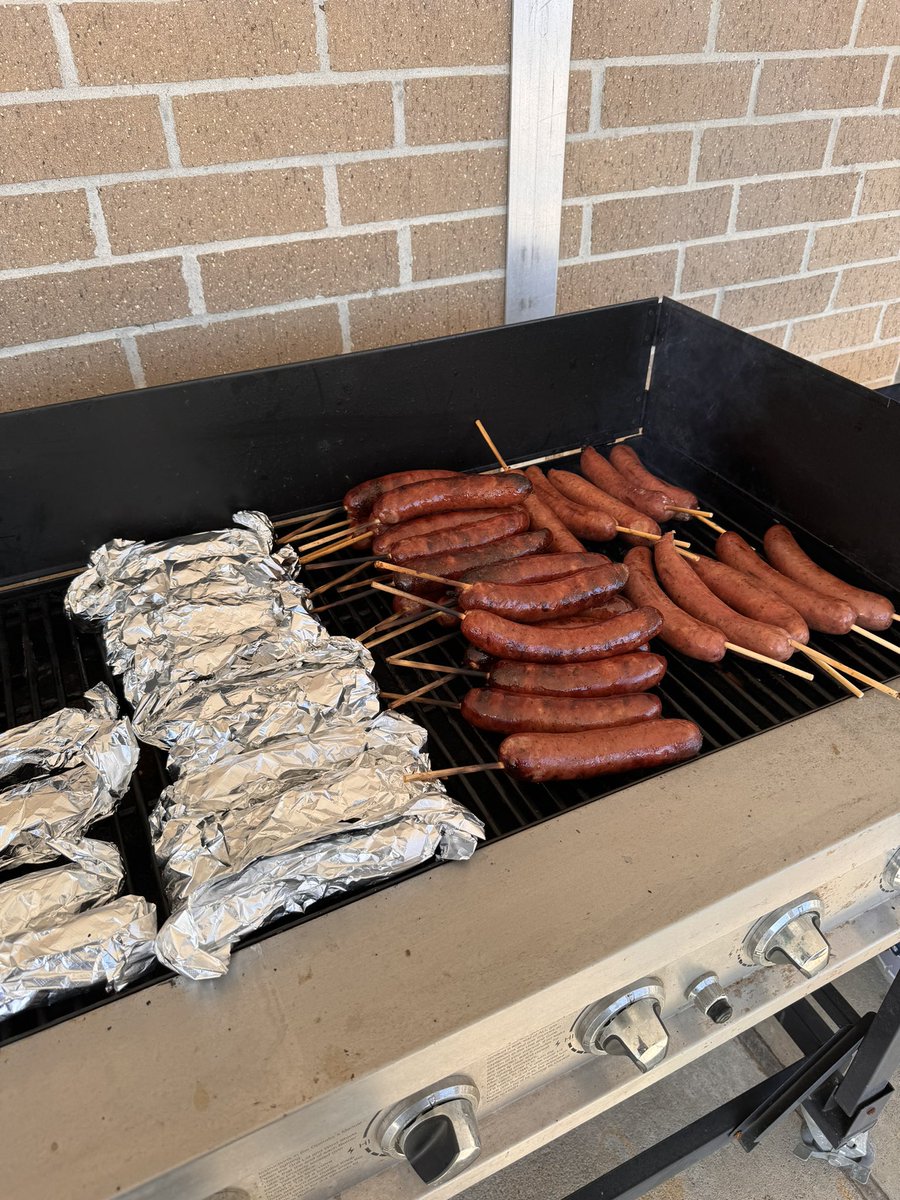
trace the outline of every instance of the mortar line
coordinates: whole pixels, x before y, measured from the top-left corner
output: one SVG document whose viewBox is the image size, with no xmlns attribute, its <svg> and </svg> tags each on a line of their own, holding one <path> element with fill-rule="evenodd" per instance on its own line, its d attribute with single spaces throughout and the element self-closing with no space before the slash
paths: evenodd
<svg viewBox="0 0 900 1200">
<path fill-rule="evenodd" d="M 314 12 L 316 48 L 320 72 L 330 72 L 330 57 L 327 22 L 324 0 L 311 0 Z"/>
<path fill-rule="evenodd" d="M 349 310 L 349 305 L 346 300 L 340 299 L 337 303 L 338 316 L 342 342 L 342 352 L 347 353 L 352 352 L 353 348 L 350 325 Z"/>
<path fill-rule="evenodd" d="M 397 231 L 398 257 L 399 271 L 398 280 L 400 285 L 412 283 L 413 270 L 411 231 L 409 225 L 400 227 Z"/>
<path fill-rule="evenodd" d="M 720 17 L 720 4 L 721 0 L 712 0 L 710 11 L 710 16 L 707 31 L 707 36 L 704 51 L 707 54 L 714 53 Z"/>
<path fill-rule="evenodd" d="M 392 83 L 393 138 L 395 147 L 401 147 L 406 146 L 405 95 L 405 84 L 401 79 Z"/>
<path fill-rule="evenodd" d="M 866 0 L 858 0 L 848 39 L 847 46 L 851 48 L 855 46 L 866 2 Z"/>
<path fill-rule="evenodd" d="M 112 257 L 112 251 L 105 216 L 102 209 L 99 193 L 96 188 L 88 187 L 85 193 L 89 216 L 89 224 L 95 239 L 95 246 L 97 258 L 107 259 Z"/>
<path fill-rule="evenodd" d="M 323 186 L 325 205 L 326 228 L 333 229 L 342 225 L 342 219 L 337 172 L 335 166 L 327 164 L 323 166 Z"/>
<path fill-rule="evenodd" d="M 181 155 L 176 133 L 174 112 L 171 97 L 160 95 L 159 100 L 159 109 L 165 144 L 170 166 L 179 169 L 182 165 Z"/>
<path fill-rule="evenodd" d="M 79 86 L 78 74 L 73 54 L 67 23 L 58 3 L 47 4 L 47 14 L 56 48 L 62 86 L 65 93 Z"/>
<path fill-rule="evenodd" d="M 181 268 L 187 289 L 189 306 L 191 314 L 197 316 L 206 315 L 207 311 L 200 265 L 196 255 L 185 253 L 182 257 Z"/>
<path fill-rule="evenodd" d="M 143 366 L 134 336 L 126 334 L 120 337 L 119 341 L 131 373 L 134 386 L 139 389 L 147 386 Z"/>
</svg>

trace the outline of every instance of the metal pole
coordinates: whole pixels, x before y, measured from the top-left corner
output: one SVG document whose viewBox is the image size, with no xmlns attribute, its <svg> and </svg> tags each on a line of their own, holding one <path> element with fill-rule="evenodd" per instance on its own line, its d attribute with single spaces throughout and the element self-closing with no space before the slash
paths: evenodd
<svg viewBox="0 0 900 1200">
<path fill-rule="evenodd" d="M 900 974 L 893 982 L 841 1083 L 834 1093 L 833 1101 L 852 1121 L 862 1108 L 883 1096 L 892 1076 L 900 1070 Z"/>
</svg>

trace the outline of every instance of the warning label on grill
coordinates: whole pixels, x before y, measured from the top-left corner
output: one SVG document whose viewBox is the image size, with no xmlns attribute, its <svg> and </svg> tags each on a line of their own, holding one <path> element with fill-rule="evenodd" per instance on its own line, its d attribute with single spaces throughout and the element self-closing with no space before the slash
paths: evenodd
<svg viewBox="0 0 900 1200">
<path fill-rule="evenodd" d="M 506 1046 L 487 1060 L 485 1067 L 483 1100 L 488 1103 L 502 1099 L 524 1088 L 542 1076 L 557 1069 L 562 1061 L 568 1058 L 571 1052 L 568 1039 L 569 1022 L 556 1022 L 530 1034 Z"/>
<path fill-rule="evenodd" d="M 363 1128 L 357 1125 L 322 1139 L 303 1150 L 269 1166 L 251 1180 L 242 1180 L 239 1188 L 230 1188 L 206 1200 L 318 1200 L 332 1197 L 336 1189 L 353 1183 L 371 1168 L 371 1158 L 364 1149 L 362 1140 Z"/>
</svg>

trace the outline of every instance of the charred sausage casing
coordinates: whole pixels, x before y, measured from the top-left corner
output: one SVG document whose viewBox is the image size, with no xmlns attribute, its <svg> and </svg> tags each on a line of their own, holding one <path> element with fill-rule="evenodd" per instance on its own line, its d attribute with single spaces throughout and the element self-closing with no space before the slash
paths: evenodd
<svg viewBox="0 0 900 1200">
<path fill-rule="evenodd" d="M 521 733 L 508 736 L 500 745 L 499 758 L 515 777 L 533 782 L 584 779 L 643 768 L 656 767 L 679 762 L 698 754 L 702 744 L 702 733 L 692 721 L 678 719 L 659 719 L 611 729 L 585 731 L 574 733 Z"/>
<path fill-rule="evenodd" d="M 665 643 L 686 656 L 708 662 L 719 662 L 726 652 L 726 639 L 721 630 L 692 616 L 677 605 L 663 592 L 656 580 L 651 552 L 643 547 L 636 547 L 628 552 L 624 560 L 630 572 L 625 587 L 625 594 L 635 605 L 655 607 L 661 613 L 662 625 L 658 635 Z"/>
<path fill-rule="evenodd" d="M 452 478 L 422 481 L 408 484 L 389 492 L 378 499 L 371 510 L 373 518 L 386 526 L 439 512 L 486 508 L 509 507 L 518 504 L 531 493 L 531 485 L 525 476 L 511 472 L 499 475 L 458 475 Z"/>
<path fill-rule="evenodd" d="M 468 640 L 496 659 L 549 663 L 578 663 L 621 654 L 647 642 L 657 633 L 662 623 L 659 613 L 654 608 L 644 608 L 591 625 L 555 628 L 514 622 L 492 613 L 471 610 L 462 616 L 462 630 Z"/>
<path fill-rule="evenodd" d="M 574 614 L 620 589 L 627 578 L 627 569 L 621 564 L 610 563 L 596 567 L 592 567 L 537 584 L 500 584 L 485 582 L 472 584 L 461 592 L 458 605 L 462 611 L 482 610 L 529 623 L 545 621 L 549 616 L 561 617 Z"/>
</svg>

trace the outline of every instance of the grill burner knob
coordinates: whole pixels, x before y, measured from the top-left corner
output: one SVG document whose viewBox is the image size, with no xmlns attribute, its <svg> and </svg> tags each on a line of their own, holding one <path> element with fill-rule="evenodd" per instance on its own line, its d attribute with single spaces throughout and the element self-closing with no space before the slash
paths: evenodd
<svg viewBox="0 0 900 1200">
<path fill-rule="evenodd" d="M 377 1117 L 369 1131 L 369 1138 L 384 1153 L 407 1161 L 425 1184 L 432 1184 L 452 1178 L 459 1174 L 477 1158 L 481 1148 L 476 1119 L 479 1092 L 474 1083 L 465 1076 L 451 1076 L 430 1088 L 408 1097 Z"/>
<path fill-rule="evenodd" d="M 900 890 L 900 848 L 892 856 L 888 862 L 882 875 L 881 886 L 884 891 L 888 892 Z"/>
<path fill-rule="evenodd" d="M 790 964 L 810 979 L 827 965 L 830 955 L 830 946 L 820 929 L 822 903 L 818 897 L 811 894 L 790 905 L 769 914 L 754 926 L 744 943 L 745 953 L 752 962 L 762 966 Z"/>
<path fill-rule="evenodd" d="M 664 990 L 660 981 L 652 978 L 640 981 L 623 993 L 594 1003 L 582 1012 L 573 1029 L 574 1039 L 585 1052 L 596 1055 L 627 1055 L 642 1072 L 647 1072 L 662 1062 L 667 1053 L 669 1037 L 660 1015 L 664 997 Z"/>
<path fill-rule="evenodd" d="M 717 1024 L 724 1024 L 731 1020 L 733 1013 L 733 1008 L 718 980 L 717 974 L 707 973 L 694 981 L 686 991 L 686 996 L 702 1014 Z"/>
</svg>

